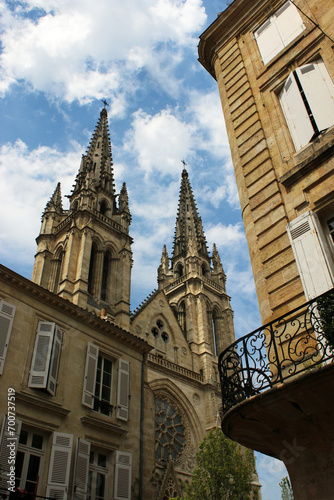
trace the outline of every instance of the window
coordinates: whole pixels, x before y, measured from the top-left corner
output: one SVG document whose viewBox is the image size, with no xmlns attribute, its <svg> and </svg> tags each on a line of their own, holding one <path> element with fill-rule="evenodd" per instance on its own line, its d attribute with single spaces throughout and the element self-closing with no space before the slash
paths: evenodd
<svg viewBox="0 0 334 500">
<path fill-rule="evenodd" d="M 334 284 L 334 272 L 331 255 L 329 253 L 319 220 L 315 213 L 310 211 L 301 215 L 288 224 L 287 229 L 302 283 L 306 299 L 310 300 L 333 288 Z"/>
<path fill-rule="evenodd" d="M 90 455 L 89 464 L 88 487 L 88 493 L 87 500 L 105 500 L 107 497 L 107 481 L 108 477 L 107 460 L 107 454 L 96 450 L 91 450 Z"/>
<path fill-rule="evenodd" d="M 15 465 L 16 455 L 21 427 L 21 421 L 17 418 L 15 419 L 15 423 L 12 415 L 9 412 L 9 419 L 6 414 L 4 416 L 0 433 L 0 491 L 7 491 L 9 486 L 13 486 L 8 482 L 12 466 Z M 8 405 L 9 411 L 12 411 L 12 407 Z M 12 428 L 12 427 L 14 427 L 14 436 Z"/>
<path fill-rule="evenodd" d="M 288 1 L 263 24 L 260 27 L 254 34 L 264 64 L 266 64 L 272 59 L 285 47 L 299 35 L 306 28 L 296 7 Z"/>
<path fill-rule="evenodd" d="M 130 365 L 128 361 L 119 358 L 117 369 L 118 374 L 117 381 L 117 393 L 115 398 L 112 391 L 113 381 L 112 372 L 114 363 L 107 358 L 99 354 L 99 348 L 95 345 L 89 342 L 87 352 L 85 374 L 82 399 L 82 404 L 98 412 L 109 415 L 113 409 L 112 400 L 116 399 L 116 418 L 123 420 L 128 420 L 129 408 L 129 395 Z"/>
<path fill-rule="evenodd" d="M 4 367 L 8 346 L 10 337 L 16 308 L 15 306 L 4 301 L 0 299 L 0 376 L 3 372 Z"/>
<path fill-rule="evenodd" d="M 157 355 L 165 355 L 167 351 L 167 345 L 169 341 L 169 336 L 167 332 L 165 330 L 165 326 L 162 320 L 158 319 L 155 324 L 155 326 L 151 328 L 151 333 L 154 338 L 154 342 Z"/>
<path fill-rule="evenodd" d="M 109 414 L 113 407 L 111 407 L 110 403 L 111 399 L 112 377 L 112 362 L 109 360 L 100 356 L 99 355 L 98 360 L 96 375 L 95 391 L 94 406 L 94 410 L 104 414 L 109 415 Z"/>
<path fill-rule="evenodd" d="M 55 323 L 50 322 L 40 321 L 38 326 L 29 377 L 28 386 L 32 388 L 44 389 L 52 395 L 55 395 L 56 391 L 60 358 L 63 333 Z"/>
<path fill-rule="evenodd" d="M 327 225 L 329 234 L 331 239 L 334 245 L 334 217 L 333 217 L 328 220 L 327 221 Z"/>
<path fill-rule="evenodd" d="M 320 59 L 309 64 L 299 67 L 290 74 L 279 95 L 280 102 L 292 139 L 297 150 L 303 147 L 322 131 L 326 129 L 334 124 L 334 85 L 322 60 Z"/>
<path fill-rule="evenodd" d="M 15 467 L 16 479 L 16 487 L 21 488 L 29 493 L 37 493 L 38 481 L 41 474 L 41 467 L 44 461 L 45 447 L 45 442 L 46 438 L 39 431 L 33 431 L 22 429 L 19 438 L 19 442 L 17 451 Z"/>
<path fill-rule="evenodd" d="M 185 431 L 181 416 L 176 406 L 169 398 L 165 397 L 157 396 L 155 400 L 155 455 L 158 462 L 163 462 L 168 463 L 170 456 L 175 461 L 181 454 L 186 444 Z"/>
</svg>

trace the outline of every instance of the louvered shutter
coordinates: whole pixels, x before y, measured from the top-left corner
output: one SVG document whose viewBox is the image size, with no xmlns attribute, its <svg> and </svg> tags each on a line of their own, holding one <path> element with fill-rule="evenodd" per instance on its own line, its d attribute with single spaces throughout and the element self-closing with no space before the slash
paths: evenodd
<svg viewBox="0 0 334 500">
<path fill-rule="evenodd" d="M 7 415 L 4 415 L 2 427 L 1 431 L 0 444 L 0 491 L 4 490 L 8 491 L 8 483 L 9 477 L 10 467 L 15 465 L 15 460 L 21 428 L 22 422 L 16 418 L 15 420 L 14 431 L 12 430 L 11 426 L 8 430 L 8 420 Z M 14 432 L 14 435 L 10 434 Z"/>
<path fill-rule="evenodd" d="M 0 302 L 0 375 L 3 373 L 4 365 L 6 357 L 9 341 L 12 329 L 13 322 L 15 314 L 16 307 L 2 300 Z"/>
<path fill-rule="evenodd" d="M 312 126 L 305 106 L 297 85 L 294 74 L 291 72 L 282 90 L 279 95 L 279 99 L 293 142 L 297 151 L 298 150 L 310 142 L 311 138 L 315 134 Z"/>
<path fill-rule="evenodd" d="M 124 420 L 128 420 L 129 416 L 129 395 L 130 363 L 122 359 L 119 359 L 118 370 L 118 378 L 117 401 L 117 411 L 116 415 L 118 419 Z"/>
<path fill-rule="evenodd" d="M 77 438 L 77 444 L 76 463 L 75 468 L 74 491 L 74 498 L 78 500 L 86 500 L 87 496 L 88 478 L 89 470 L 89 466 L 90 450 L 91 446 L 90 442 L 80 438 Z"/>
<path fill-rule="evenodd" d="M 48 380 L 47 385 L 47 390 L 50 394 L 55 395 L 57 385 L 58 373 L 60 358 L 62 341 L 63 333 L 57 325 L 55 331 L 52 350 Z"/>
<path fill-rule="evenodd" d="M 266 64 L 281 50 L 283 49 L 283 43 L 276 26 L 271 17 L 254 33 L 255 38 L 257 42 L 263 63 Z"/>
<path fill-rule="evenodd" d="M 298 36 L 305 28 L 301 17 L 297 9 L 294 5 L 287 1 L 282 7 L 275 12 L 274 17 L 277 28 L 278 31 L 282 40 L 283 46 L 286 46 Z"/>
<path fill-rule="evenodd" d="M 28 386 L 34 388 L 47 388 L 47 384 L 52 350 L 55 327 L 55 323 L 41 321 L 38 325 L 30 373 L 29 378 Z"/>
<path fill-rule="evenodd" d="M 88 343 L 86 362 L 85 370 L 85 374 L 83 387 L 82 404 L 90 408 L 94 408 L 94 398 L 96 379 L 97 365 L 99 353 L 99 348 L 92 343 Z"/>
<path fill-rule="evenodd" d="M 311 300 L 332 288 L 334 284 L 332 275 L 321 238 L 321 229 L 316 217 L 311 211 L 298 217 L 288 224 L 287 229 L 304 290 L 305 295 L 307 300 Z"/>
<path fill-rule="evenodd" d="M 68 486 L 70 470 L 73 441 L 73 437 L 71 434 L 59 433 L 55 432 L 53 436 L 53 443 L 52 447 L 48 478 L 48 482 L 46 492 L 46 496 L 57 500 L 66 500 L 68 492 Z"/>
<path fill-rule="evenodd" d="M 131 481 L 132 459 L 132 455 L 133 454 L 119 451 L 116 451 L 115 476 L 114 496 L 115 500 L 131 500 Z"/>
<path fill-rule="evenodd" d="M 334 124 L 334 85 L 322 60 L 315 61 L 316 62 L 302 66 L 296 69 L 296 71 L 315 120 L 319 131 L 326 129 Z"/>
</svg>

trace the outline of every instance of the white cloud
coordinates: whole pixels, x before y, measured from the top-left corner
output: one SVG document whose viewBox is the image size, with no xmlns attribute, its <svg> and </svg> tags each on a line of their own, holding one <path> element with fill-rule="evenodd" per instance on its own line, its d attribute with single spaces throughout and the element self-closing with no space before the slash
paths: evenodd
<svg viewBox="0 0 334 500">
<path fill-rule="evenodd" d="M 172 77 L 175 66 L 182 61 L 178 52 L 183 48 L 190 47 L 195 51 L 197 42 L 195 34 L 205 24 L 206 16 L 201 0 L 125 0 L 121 3 L 117 0 L 99 0 L 98 5 L 90 0 L 50 0 L 46 1 L 31 0 L 11 10 L 2 6 L 1 10 L 2 28 L 2 44 L 3 48 L 0 61 L 2 72 L 0 89 L 4 94 L 13 83 L 23 80 L 33 90 L 42 91 L 52 97 L 62 98 L 70 102 L 77 99 L 82 103 L 103 96 L 132 92 L 136 86 L 133 77 L 134 72 L 145 67 L 156 81 L 167 89 L 175 86 L 176 79 Z M 161 65 L 157 72 L 157 63 Z M 169 77 L 169 85 L 165 82 Z M 167 44 L 171 44 L 167 51 Z"/>
<path fill-rule="evenodd" d="M 56 186 L 58 181 L 62 181 L 62 193 L 69 193 L 74 180 L 73 175 L 83 150 L 80 145 L 74 142 L 71 143 L 71 151 L 67 153 L 61 153 L 55 149 L 41 146 L 33 150 L 29 150 L 26 144 L 19 140 L 12 144 L 5 144 L 0 149 L 0 176 L 4 181 L 0 183 L 0 197 L 3 210 L 0 237 L 0 253 L 3 259 L 14 263 L 13 258 L 17 261 L 32 264 L 36 247 L 34 239 L 39 233 L 41 215 Z"/>
<path fill-rule="evenodd" d="M 136 156 L 139 167 L 145 172 L 146 180 L 150 174 L 157 173 L 164 177 L 170 175 L 175 178 L 180 170 L 181 160 L 187 157 L 193 153 L 194 140 L 192 136 L 194 130 L 192 125 L 184 122 L 176 116 L 169 109 L 165 109 L 154 115 L 150 115 L 140 110 L 134 114 L 131 132 L 128 135 L 125 148 Z"/>
<path fill-rule="evenodd" d="M 227 225 L 227 226 L 222 223 L 219 223 L 213 226 L 209 226 L 206 230 L 207 239 L 210 244 L 216 243 L 217 247 L 226 247 L 238 245 L 245 242 L 245 235 L 241 221 L 235 225 L 231 224 Z"/>
</svg>

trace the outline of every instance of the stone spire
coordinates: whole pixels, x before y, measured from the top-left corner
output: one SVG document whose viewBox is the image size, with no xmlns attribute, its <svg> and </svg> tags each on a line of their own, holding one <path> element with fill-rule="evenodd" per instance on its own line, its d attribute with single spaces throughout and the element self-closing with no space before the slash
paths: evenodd
<svg viewBox="0 0 334 500">
<path fill-rule="evenodd" d="M 61 184 L 59 181 L 53 194 L 48 202 L 47 202 L 44 213 L 51 211 L 55 211 L 59 213 L 63 213 L 62 199 L 61 192 Z"/>
<path fill-rule="evenodd" d="M 199 256 L 209 259 L 207 244 L 202 225 L 202 222 L 198 212 L 191 186 L 188 177 L 188 173 L 186 169 L 183 169 L 179 200 L 174 239 L 172 259 L 176 259 L 179 256 L 186 256 L 186 252 L 198 253 Z"/>
<path fill-rule="evenodd" d="M 100 117 L 91 140 L 86 154 L 82 156 L 81 166 L 77 175 L 71 196 L 69 197 L 71 203 L 76 199 L 78 194 L 85 190 L 89 189 L 96 193 L 103 192 L 108 196 L 115 196 L 115 191 L 114 176 L 112 166 L 112 154 L 109 134 L 107 110 L 103 108 L 100 114 Z"/>
</svg>

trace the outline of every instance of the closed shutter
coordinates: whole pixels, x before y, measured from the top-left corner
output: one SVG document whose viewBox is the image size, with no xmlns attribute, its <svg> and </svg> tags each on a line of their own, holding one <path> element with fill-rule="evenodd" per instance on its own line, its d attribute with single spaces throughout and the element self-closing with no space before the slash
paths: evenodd
<svg viewBox="0 0 334 500">
<path fill-rule="evenodd" d="M 274 15 L 274 17 L 277 28 L 282 40 L 283 46 L 286 46 L 298 36 L 305 28 L 301 17 L 297 9 L 294 5 L 287 1 Z"/>
<path fill-rule="evenodd" d="M 36 388 L 46 388 L 47 384 L 53 341 L 55 327 L 55 323 L 41 321 L 38 325 L 30 373 L 28 384 L 29 387 Z"/>
<path fill-rule="evenodd" d="M 298 150 L 309 143 L 314 133 L 307 111 L 300 93 L 293 73 L 290 74 L 279 96 L 280 103 L 296 150 Z"/>
<path fill-rule="evenodd" d="M 49 373 L 47 385 L 47 390 L 50 394 L 55 395 L 57 385 L 58 373 L 60 359 L 62 340 L 63 335 L 61 330 L 56 326 L 54 337 Z"/>
<path fill-rule="evenodd" d="M 66 500 L 68 492 L 68 485 L 70 470 L 73 441 L 73 437 L 71 434 L 59 433 L 55 432 L 53 436 L 53 442 L 49 469 L 48 482 L 46 492 L 46 497 L 50 497 L 56 500 Z"/>
<path fill-rule="evenodd" d="M 287 225 L 287 229 L 304 290 L 307 301 L 312 299 L 318 296 L 332 288 L 334 283 L 332 278 L 331 273 L 321 239 L 321 230 L 315 214 L 309 212 L 300 216 Z"/>
<path fill-rule="evenodd" d="M 91 446 L 90 442 L 80 438 L 77 438 L 77 444 L 76 463 L 75 468 L 74 491 L 74 498 L 80 500 L 86 500 L 87 496 L 88 479 L 89 469 L 90 450 Z"/>
<path fill-rule="evenodd" d="M 94 408 L 94 398 L 96 379 L 97 365 L 99 353 L 99 348 L 92 343 L 88 343 L 86 362 L 85 370 L 85 374 L 83 387 L 82 404 L 90 408 Z"/>
<path fill-rule="evenodd" d="M 4 415 L 1 432 L 0 441 L 0 491 L 4 490 L 8 491 L 8 487 L 12 485 L 6 482 L 10 480 L 9 474 L 11 465 L 15 467 L 15 461 L 21 427 L 22 424 L 21 421 L 16 418 L 15 420 L 14 429 L 11 427 L 8 428 L 8 420 L 7 415 Z"/>
<path fill-rule="evenodd" d="M 128 420 L 129 416 L 129 390 L 130 368 L 130 363 L 122 359 L 119 359 L 118 370 L 118 378 L 117 401 L 117 418 L 123 420 Z"/>
<path fill-rule="evenodd" d="M 266 64 L 284 47 L 283 43 L 276 26 L 271 17 L 254 33 L 255 38 L 257 42 L 263 63 Z"/>
<path fill-rule="evenodd" d="M 319 131 L 326 129 L 334 124 L 334 85 L 322 60 L 317 60 L 316 62 L 302 66 L 296 69 L 296 71 L 315 120 Z"/>
<path fill-rule="evenodd" d="M 119 451 L 116 451 L 115 475 L 115 479 L 114 496 L 115 500 L 131 500 L 131 481 L 132 459 L 132 455 L 133 454 Z"/>
<path fill-rule="evenodd" d="M 3 373 L 4 365 L 6 357 L 9 341 L 12 329 L 13 322 L 15 314 L 16 307 L 2 300 L 0 302 L 0 375 Z"/>
</svg>

